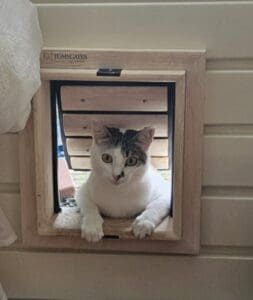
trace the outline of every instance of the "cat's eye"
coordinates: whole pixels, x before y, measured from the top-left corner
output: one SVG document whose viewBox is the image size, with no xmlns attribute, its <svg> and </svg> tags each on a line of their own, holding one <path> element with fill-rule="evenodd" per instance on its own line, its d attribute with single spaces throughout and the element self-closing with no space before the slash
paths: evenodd
<svg viewBox="0 0 253 300">
<path fill-rule="evenodd" d="M 102 155 L 102 160 L 106 163 L 112 163 L 112 159 L 113 160 L 111 155 L 106 153 L 105 153 L 103 154 Z"/>
<path fill-rule="evenodd" d="M 126 166 L 135 166 L 137 164 L 138 160 L 137 158 L 132 156 L 133 157 L 129 157 L 126 161 Z"/>
</svg>

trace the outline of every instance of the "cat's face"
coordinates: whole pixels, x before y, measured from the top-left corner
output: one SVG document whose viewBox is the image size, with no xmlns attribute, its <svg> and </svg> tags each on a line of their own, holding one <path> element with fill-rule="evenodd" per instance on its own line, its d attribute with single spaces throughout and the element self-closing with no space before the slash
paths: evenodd
<svg viewBox="0 0 253 300">
<path fill-rule="evenodd" d="M 147 167 L 148 161 L 148 149 L 152 141 L 154 134 L 154 129 L 147 127 L 139 131 L 133 130 L 126 130 L 124 133 L 117 128 L 107 127 L 97 124 L 93 125 L 93 144 L 91 152 L 92 160 L 92 165 L 95 172 L 97 172 L 107 180 L 114 185 L 119 185 L 134 180 L 143 176 Z"/>
</svg>

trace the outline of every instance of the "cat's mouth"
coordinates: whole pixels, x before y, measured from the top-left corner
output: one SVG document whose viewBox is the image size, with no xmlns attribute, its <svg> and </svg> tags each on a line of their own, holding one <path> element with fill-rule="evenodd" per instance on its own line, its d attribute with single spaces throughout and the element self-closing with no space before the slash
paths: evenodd
<svg viewBox="0 0 253 300">
<path fill-rule="evenodd" d="M 126 182 L 123 180 L 119 180 L 111 179 L 109 180 L 110 182 L 111 183 L 116 186 L 122 185 L 122 184 Z"/>
<path fill-rule="evenodd" d="M 121 185 L 123 183 L 121 182 L 115 182 L 112 184 L 117 185 Z"/>
<path fill-rule="evenodd" d="M 120 185 L 125 182 L 124 177 L 124 173 L 123 175 L 121 174 L 119 175 L 113 175 L 111 179 L 109 180 L 115 185 Z"/>
</svg>

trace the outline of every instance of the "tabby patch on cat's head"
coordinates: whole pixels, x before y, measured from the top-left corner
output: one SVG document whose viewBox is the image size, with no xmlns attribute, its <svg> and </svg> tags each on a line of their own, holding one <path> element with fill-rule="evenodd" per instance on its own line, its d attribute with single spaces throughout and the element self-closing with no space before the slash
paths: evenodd
<svg viewBox="0 0 253 300">
<path fill-rule="evenodd" d="M 153 139 L 154 133 L 155 132 L 154 128 L 149 127 L 145 127 L 144 129 L 138 131 L 138 130 L 129 129 L 125 131 L 121 131 L 119 128 L 111 127 L 104 126 L 98 123 L 93 123 L 93 137 L 96 144 L 98 145 L 110 147 L 120 147 L 122 155 L 126 158 L 130 156 L 136 156 L 139 162 L 145 164 L 147 159 L 147 152 L 150 145 Z"/>
<path fill-rule="evenodd" d="M 148 149 L 152 141 L 154 134 L 154 128 L 146 127 L 141 130 L 136 130 L 130 129 L 123 131 L 115 127 L 105 126 L 95 122 L 92 129 L 93 137 L 93 144 L 91 150 L 91 162 L 93 171 L 97 173 L 100 178 L 104 178 L 115 185 L 119 186 L 136 180 L 143 176 L 149 167 L 148 153 Z"/>
</svg>

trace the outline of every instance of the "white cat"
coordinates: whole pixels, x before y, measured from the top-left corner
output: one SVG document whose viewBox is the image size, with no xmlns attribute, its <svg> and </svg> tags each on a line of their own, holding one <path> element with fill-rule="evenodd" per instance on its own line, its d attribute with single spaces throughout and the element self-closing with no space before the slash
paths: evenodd
<svg viewBox="0 0 253 300">
<path fill-rule="evenodd" d="M 146 127 L 141 131 L 129 130 L 122 132 L 117 128 L 107 127 L 97 124 L 93 124 L 93 144 L 91 150 L 92 171 L 86 183 L 84 183 L 76 193 L 76 200 L 80 210 L 82 218 L 81 223 L 81 231 L 82 237 L 89 241 L 94 242 L 100 240 L 103 236 L 103 219 L 101 215 L 120 218 L 131 217 L 138 215 L 132 225 L 133 232 L 136 237 L 141 238 L 151 234 L 155 228 L 168 213 L 171 205 L 171 187 L 170 183 L 165 181 L 161 176 L 151 165 L 148 150 L 154 135 L 154 128 Z"/>
</svg>

